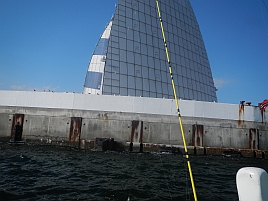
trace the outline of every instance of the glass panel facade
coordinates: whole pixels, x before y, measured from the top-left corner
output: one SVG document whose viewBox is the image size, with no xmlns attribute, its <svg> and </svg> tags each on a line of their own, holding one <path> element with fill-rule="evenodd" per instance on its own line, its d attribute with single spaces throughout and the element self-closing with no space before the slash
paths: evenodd
<svg viewBox="0 0 268 201">
<path fill-rule="evenodd" d="M 100 89 L 101 85 L 102 73 L 94 72 L 89 72 L 88 70 L 86 77 L 85 87 L 96 89 Z"/>
<path fill-rule="evenodd" d="M 96 48 L 95 49 L 94 53 L 92 54 L 99 55 L 106 55 L 106 53 L 108 45 L 108 39 L 104 38 L 101 38 L 99 41 L 99 42 Z"/>
<path fill-rule="evenodd" d="M 117 6 L 116 11 L 112 19 L 109 38 L 100 40 L 95 50 L 94 54 L 105 55 L 105 62 L 103 72 L 103 77 L 102 94 L 138 96 L 160 98 L 169 98 L 173 99 L 173 94 L 166 55 L 160 26 L 155 1 L 119 0 Z M 159 2 L 166 36 L 177 94 L 179 98 L 183 99 L 203 101 L 217 101 L 216 93 L 207 55 L 200 30 L 189 0 L 160 0 Z"/>
</svg>

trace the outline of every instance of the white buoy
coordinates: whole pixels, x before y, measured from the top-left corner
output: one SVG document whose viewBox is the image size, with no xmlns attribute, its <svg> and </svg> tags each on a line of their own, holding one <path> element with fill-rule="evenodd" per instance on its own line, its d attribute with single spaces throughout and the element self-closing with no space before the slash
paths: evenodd
<svg viewBox="0 0 268 201">
<path fill-rule="evenodd" d="M 260 168 L 252 167 L 244 167 L 246 168 L 242 168 L 237 172 L 236 177 L 236 182 L 238 193 L 239 201 L 268 201 L 268 173 L 264 170 Z"/>
</svg>

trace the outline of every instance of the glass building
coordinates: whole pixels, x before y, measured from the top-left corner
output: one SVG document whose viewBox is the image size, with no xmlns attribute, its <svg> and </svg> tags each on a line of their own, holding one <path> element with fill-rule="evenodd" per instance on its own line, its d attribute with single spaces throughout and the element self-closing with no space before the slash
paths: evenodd
<svg viewBox="0 0 268 201">
<path fill-rule="evenodd" d="M 173 99 L 173 94 L 167 61 L 162 36 L 155 0 L 119 0 L 114 14 L 98 42 L 89 64 L 84 85 L 84 93 L 89 94 L 151 97 L 156 98 L 168 98 Z M 177 96 L 182 99 L 204 101 L 217 101 L 216 92 L 208 59 L 201 33 L 194 13 L 189 0 L 160 0 L 159 3 L 164 26 L 174 79 L 177 91 Z"/>
</svg>

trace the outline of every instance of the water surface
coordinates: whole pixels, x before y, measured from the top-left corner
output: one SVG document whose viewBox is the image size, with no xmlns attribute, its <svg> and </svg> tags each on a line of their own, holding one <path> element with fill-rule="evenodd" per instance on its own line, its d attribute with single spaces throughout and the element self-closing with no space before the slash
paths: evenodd
<svg viewBox="0 0 268 201">
<path fill-rule="evenodd" d="M 0 147 L 0 200 L 20 200 L 24 201 L 47 200 L 116 200 L 123 201 L 129 199 L 134 201 L 181 200 L 193 200 L 191 186 L 188 175 L 187 165 L 183 156 L 164 153 L 138 153 L 98 152 L 87 150 L 78 150 L 64 147 L 42 146 L 25 145 L 17 146 L 10 146 L 1 142 Z M 236 173 L 241 167 L 250 166 L 256 166 L 268 170 L 268 161 L 263 159 L 259 159 L 206 156 L 190 156 L 190 159 L 196 187 L 197 195 L 199 201 L 233 200 L 238 200 L 235 179 Z"/>
</svg>

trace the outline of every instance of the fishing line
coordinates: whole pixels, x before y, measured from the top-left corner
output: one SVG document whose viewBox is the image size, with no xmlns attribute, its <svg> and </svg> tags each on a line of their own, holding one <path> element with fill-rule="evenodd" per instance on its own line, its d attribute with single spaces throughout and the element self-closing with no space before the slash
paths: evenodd
<svg viewBox="0 0 268 201">
<path fill-rule="evenodd" d="M 185 155 L 186 161 L 187 159 L 188 170 L 192 186 L 193 196 L 194 194 L 194 200 L 197 201 L 197 197 L 195 188 L 194 181 L 191 168 L 188 151 L 183 127 L 182 122 L 181 115 L 179 107 L 178 98 L 176 92 L 172 69 L 169 53 L 166 39 L 165 35 L 164 28 L 161 15 L 160 7 L 158 1 L 159 0 L 156 0 L 156 4 L 158 16 L 160 23 L 161 31 L 165 49 L 166 57 L 167 61 L 169 65 L 169 69 L 172 87 L 177 110 L 178 118 L 180 126 L 181 133 L 184 147 Z"/>
<path fill-rule="evenodd" d="M 189 184 L 188 186 L 189 181 L 189 177 L 187 173 L 187 166 L 185 162 L 183 162 L 185 170 L 185 186 L 186 184 L 185 193 L 185 199 L 186 201 L 190 201 L 190 197 Z"/>
</svg>

